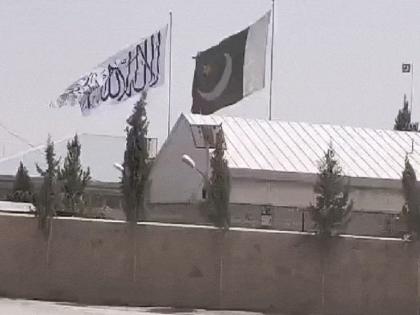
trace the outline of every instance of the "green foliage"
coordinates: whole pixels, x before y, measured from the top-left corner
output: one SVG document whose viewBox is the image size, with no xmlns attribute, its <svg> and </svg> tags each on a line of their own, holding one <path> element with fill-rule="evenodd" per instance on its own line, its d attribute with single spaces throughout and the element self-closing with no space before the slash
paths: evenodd
<svg viewBox="0 0 420 315">
<path fill-rule="evenodd" d="M 28 191 L 32 192 L 33 190 L 33 186 L 27 170 L 25 166 L 24 166 L 22 162 L 21 161 L 15 176 L 15 181 L 13 187 L 13 191 Z"/>
<path fill-rule="evenodd" d="M 335 156 L 335 152 L 331 145 L 330 145 L 321 162 L 317 181 L 314 187 L 314 191 L 316 195 L 316 201 L 315 205 L 310 204 L 309 209 L 316 228 L 319 235 L 326 237 L 330 236 L 349 221 L 353 203 L 349 198 L 349 192 L 348 183 L 344 184 L 344 177 L 340 166 Z"/>
<path fill-rule="evenodd" d="M 216 145 L 211 157 L 210 164 L 212 171 L 209 181 L 209 203 L 211 211 L 210 214 L 210 218 L 217 227 L 224 228 L 229 228 L 230 224 L 229 202 L 230 194 L 230 174 L 227 161 L 224 156 L 224 141 L 223 132 L 220 130 L 216 136 Z"/>
<path fill-rule="evenodd" d="M 81 146 L 77 134 L 76 134 L 72 140 L 67 143 L 67 155 L 64 161 L 63 169 L 59 170 L 58 176 L 61 182 L 62 180 L 63 200 L 63 205 L 66 212 L 77 213 L 83 212 L 84 203 L 83 198 L 84 191 L 90 179 L 90 171 L 89 167 L 85 172 L 82 168 L 80 160 Z"/>
<path fill-rule="evenodd" d="M 44 171 L 37 163 L 36 167 L 39 174 L 43 177 L 43 182 L 37 198 L 36 209 L 37 207 L 37 213 L 39 220 L 39 226 L 42 230 L 46 230 L 48 219 L 55 215 L 56 211 L 60 208 L 59 195 L 59 189 L 57 181 L 57 177 L 59 173 L 59 163 L 60 161 L 55 158 L 54 145 L 49 136 L 48 138 L 47 145 L 45 152 L 45 156 L 47 167 Z"/>
<path fill-rule="evenodd" d="M 26 202 L 33 203 L 34 201 L 33 186 L 27 170 L 21 161 L 15 176 L 15 181 L 14 181 L 12 193 L 7 196 L 7 200 L 15 202 Z"/>
<path fill-rule="evenodd" d="M 407 100 L 406 95 L 404 95 L 403 108 L 399 110 L 398 114 L 395 120 L 394 129 L 394 130 L 403 131 L 418 131 L 418 123 L 411 123 L 411 112 L 408 107 L 409 104 Z"/>
<path fill-rule="evenodd" d="M 405 221 L 407 225 L 408 230 L 412 236 L 419 235 L 420 229 L 420 198 L 419 191 L 417 185 L 417 181 L 415 172 L 407 156 L 405 159 L 405 167 L 402 174 L 402 184 L 405 202 L 402 209 L 402 217 Z"/>
<path fill-rule="evenodd" d="M 135 103 L 132 115 L 127 119 L 126 136 L 126 149 L 124 155 L 121 189 L 123 196 L 123 208 L 128 222 L 137 222 L 145 219 L 144 202 L 144 193 L 150 168 L 150 163 L 148 149 L 148 141 L 147 137 L 148 127 L 148 123 L 146 111 L 146 93 L 142 93 L 139 101 Z"/>
</svg>

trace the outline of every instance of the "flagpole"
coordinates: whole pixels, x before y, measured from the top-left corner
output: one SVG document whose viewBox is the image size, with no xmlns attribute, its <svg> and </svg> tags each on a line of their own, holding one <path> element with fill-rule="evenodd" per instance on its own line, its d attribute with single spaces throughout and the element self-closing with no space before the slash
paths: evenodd
<svg viewBox="0 0 420 315">
<path fill-rule="evenodd" d="M 271 53 L 270 72 L 270 81 L 269 100 L 269 120 L 273 119 L 272 118 L 272 91 L 273 71 L 273 65 L 274 45 L 274 14 L 275 4 L 275 0 L 272 0 L 272 6 L 271 23 L 272 27 L 271 38 Z"/>
<path fill-rule="evenodd" d="M 172 69 L 172 11 L 170 11 L 169 14 L 169 65 L 168 92 L 168 120 L 167 133 L 169 137 L 171 122 L 171 89 Z"/>
<path fill-rule="evenodd" d="M 411 66 L 411 88 L 410 105 L 410 113 L 412 112 L 413 98 L 413 91 L 414 87 L 413 83 L 414 71 L 414 63 L 412 63 Z"/>
</svg>

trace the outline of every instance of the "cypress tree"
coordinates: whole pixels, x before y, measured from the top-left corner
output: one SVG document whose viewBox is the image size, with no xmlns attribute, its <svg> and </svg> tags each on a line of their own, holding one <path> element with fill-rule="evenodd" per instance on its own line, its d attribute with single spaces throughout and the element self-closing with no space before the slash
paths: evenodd
<svg viewBox="0 0 420 315">
<path fill-rule="evenodd" d="M 411 112 L 408 107 L 409 104 L 407 100 L 406 95 L 404 95 L 403 106 L 403 108 L 399 110 L 398 114 L 395 120 L 394 126 L 394 130 L 401 131 L 418 131 L 418 122 L 414 123 L 411 123 Z"/>
<path fill-rule="evenodd" d="M 146 111 L 146 100 L 147 94 L 143 92 L 139 101 L 135 103 L 132 115 L 127 119 L 126 136 L 126 148 L 124 156 L 121 187 L 123 196 L 123 209 L 125 213 L 127 221 L 134 222 L 145 219 L 144 202 L 144 193 L 150 166 L 147 135 L 148 129 L 148 123 Z"/>
<path fill-rule="evenodd" d="M 30 202 L 30 203 L 34 202 L 33 187 L 32 183 L 27 170 L 21 161 L 20 163 L 17 172 L 15 176 L 15 180 L 13 186 L 12 193 L 8 195 L 7 200 L 17 202 Z"/>
<path fill-rule="evenodd" d="M 63 196 L 63 204 L 66 211 L 73 213 L 82 212 L 83 208 L 83 197 L 84 191 L 90 179 L 90 170 L 88 167 L 86 171 L 83 170 L 80 160 L 81 148 L 77 133 L 72 140 L 67 143 L 67 155 L 64 161 L 63 167 L 59 172 L 59 178 L 62 182 Z"/>
<path fill-rule="evenodd" d="M 402 217 L 404 218 L 407 225 L 407 228 L 412 237 L 418 238 L 417 237 L 420 230 L 420 200 L 419 191 L 417 185 L 417 181 L 416 174 L 407 156 L 406 155 L 405 162 L 405 167 L 402 173 L 402 186 L 404 195 L 405 203 L 402 209 Z"/>
<path fill-rule="evenodd" d="M 40 190 L 38 195 L 36 207 L 37 207 L 37 213 L 39 220 L 39 224 L 40 228 L 44 230 L 47 226 L 48 219 L 55 215 L 57 209 L 58 211 L 59 204 L 58 200 L 59 196 L 59 191 L 57 181 L 57 176 L 59 172 L 59 165 L 60 161 L 55 158 L 54 144 L 48 136 L 47 145 L 45 152 L 45 157 L 47 166 L 44 171 L 37 163 L 36 167 L 39 174 L 43 177 L 43 182 Z"/>
<path fill-rule="evenodd" d="M 344 183 L 344 176 L 338 161 L 335 157 L 335 152 L 331 145 L 330 145 L 321 162 L 317 181 L 314 187 L 314 192 L 316 195 L 316 205 L 310 204 L 309 209 L 317 231 L 320 236 L 327 237 L 331 236 L 338 229 L 349 221 L 353 203 L 349 198 L 349 191 L 348 184 Z"/>
<path fill-rule="evenodd" d="M 225 151 L 224 148 L 224 141 L 223 132 L 221 129 L 216 136 L 215 148 L 212 154 L 210 162 L 212 173 L 209 182 L 209 202 L 211 211 L 210 214 L 210 218 L 217 227 L 224 228 L 229 228 L 230 224 L 229 202 L 230 196 L 230 174 L 227 160 L 224 156 Z"/>
</svg>

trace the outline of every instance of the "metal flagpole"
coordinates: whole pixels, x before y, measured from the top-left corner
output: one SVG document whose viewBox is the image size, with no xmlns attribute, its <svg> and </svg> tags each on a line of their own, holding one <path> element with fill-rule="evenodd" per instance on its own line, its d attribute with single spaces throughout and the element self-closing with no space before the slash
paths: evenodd
<svg viewBox="0 0 420 315">
<path fill-rule="evenodd" d="M 168 120 L 167 133 L 169 137 L 171 122 L 171 89 L 172 69 L 172 11 L 170 11 L 169 14 L 169 28 L 170 26 L 169 33 L 169 71 L 168 86 L 169 84 L 168 91 Z"/>
<path fill-rule="evenodd" d="M 412 63 L 411 66 L 411 88 L 410 105 L 410 113 L 412 112 L 413 98 L 413 91 L 414 87 L 413 83 L 414 69 L 414 63 Z"/>
<path fill-rule="evenodd" d="M 275 4 L 275 0 L 272 0 L 272 6 L 271 23 L 272 27 L 271 42 L 271 60 L 270 65 L 271 69 L 270 70 L 270 82 L 269 101 L 269 120 L 273 119 L 272 118 L 272 91 L 273 71 L 273 62 L 274 42 L 274 14 Z"/>
</svg>

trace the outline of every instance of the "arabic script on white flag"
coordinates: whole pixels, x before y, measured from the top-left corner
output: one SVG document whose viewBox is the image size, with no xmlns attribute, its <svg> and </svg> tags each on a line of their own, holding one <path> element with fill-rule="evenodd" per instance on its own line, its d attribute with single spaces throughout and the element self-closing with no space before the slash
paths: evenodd
<svg viewBox="0 0 420 315">
<path fill-rule="evenodd" d="M 160 86 L 164 83 L 165 65 L 165 47 L 167 31 L 167 25 L 165 27 L 146 38 L 114 55 L 99 65 L 92 71 L 82 77 L 67 88 L 51 105 L 52 107 L 73 106 L 80 106 L 82 113 L 88 113 L 90 110 L 103 104 L 113 104 L 125 101 L 129 98 L 142 92 L 150 87 Z"/>
</svg>

